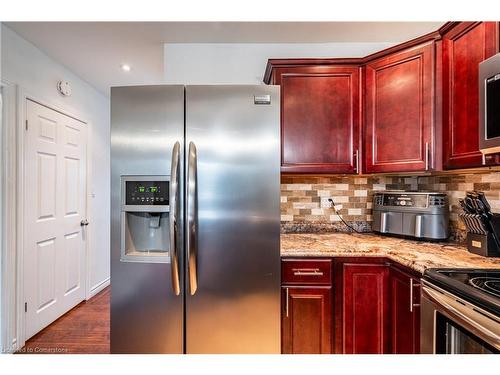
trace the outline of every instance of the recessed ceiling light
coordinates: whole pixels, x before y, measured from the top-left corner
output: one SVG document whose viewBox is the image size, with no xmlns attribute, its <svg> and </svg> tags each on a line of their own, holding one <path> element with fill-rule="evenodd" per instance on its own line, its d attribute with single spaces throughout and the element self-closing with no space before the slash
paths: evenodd
<svg viewBox="0 0 500 375">
<path fill-rule="evenodd" d="M 128 72 L 131 70 L 131 66 L 127 64 L 122 64 L 121 67 L 123 71 Z"/>
</svg>

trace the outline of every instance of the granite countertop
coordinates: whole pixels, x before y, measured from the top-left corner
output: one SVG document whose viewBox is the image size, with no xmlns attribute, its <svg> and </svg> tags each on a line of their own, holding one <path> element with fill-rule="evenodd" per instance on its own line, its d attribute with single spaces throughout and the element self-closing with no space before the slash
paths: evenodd
<svg viewBox="0 0 500 375">
<path fill-rule="evenodd" d="M 386 257 L 401 264 L 421 273 L 428 268 L 487 268 L 500 269 L 500 258 L 489 258 L 476 255 L 467 251 L 465 246 L 453 243 L 436 243 L 415 241 L 372 234 L 326 233 L 322 234 L 314 233 L 302 233 L 298 234 L 281 234 L 281 257 L 306 256 L 316 257 L 365 256 Z"/>
</svg>

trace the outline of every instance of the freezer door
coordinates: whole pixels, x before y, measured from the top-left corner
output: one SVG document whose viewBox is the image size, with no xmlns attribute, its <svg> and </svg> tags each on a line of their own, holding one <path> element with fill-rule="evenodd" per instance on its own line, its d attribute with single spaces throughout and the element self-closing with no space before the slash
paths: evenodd
<svg viewBox="0 0 500 375">
<path fill-rule="evenodd" d="M 121 180 L 144 180 L 144 175 L 155 181 L 154 176 L 162 176 L 162 180 L 169 178 L 171 190 L 175 177 L 171 170 L 174 145 L 179 142 L 180 165 L 178 169 L 180 188 L 183 192 L 184 86 L 136 86 L 111 88 L 111 296 L 111 353 L 183 353 L 183 326 L 182 261 L 180 257 L 179 278 L 181 286 L 177 287 L 175 273 L 172 267 L 173 247 L 164 234 L 162 245 L 169 249 L 169 257 L 130 256 L 126 259 L 121 259 L 122 233 L 125 227 L 120 218 L 126 216 L 122 211 L 122 198 Z M 170 197 L 170 211 L 159 219 L 134 229 L 141 230 L 161 226 L 167 234 L 171 232 L 170 223 L 174 209 L 173 199 Z M 183 194 L 179 195 L 177 219 L 180 233 L 177 239 L 177 248 L 182 250 Z M 140 220 L 144 213 L 130 213 L 130 220 Z M 141 237 L 146 239 L 150 231 Z"/>
<path fill-rule="evenodd" d="M 186 353 L 280 353 L 280 158 L 279 87 L 263 86 L 186 86 L 186 164 L 186 240 Z"/>
</svg>

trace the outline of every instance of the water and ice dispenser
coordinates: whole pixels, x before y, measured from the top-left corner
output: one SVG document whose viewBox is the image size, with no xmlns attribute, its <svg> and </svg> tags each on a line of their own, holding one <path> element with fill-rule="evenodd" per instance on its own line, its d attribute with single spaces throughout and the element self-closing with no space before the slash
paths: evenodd
<svg viewBox="0 0 500 375">
<path fill-rule="evenodd" d="M 169 249 L 170 245 L 169 232 L 169 184 L 170 180 L 169 176 L 122 176 L 122 187 L 121 192 L 122 196 L 121 229 L 121 260 L 129 262 L 141 262 L 158 263 L 169 262 Z"/>
</svg>

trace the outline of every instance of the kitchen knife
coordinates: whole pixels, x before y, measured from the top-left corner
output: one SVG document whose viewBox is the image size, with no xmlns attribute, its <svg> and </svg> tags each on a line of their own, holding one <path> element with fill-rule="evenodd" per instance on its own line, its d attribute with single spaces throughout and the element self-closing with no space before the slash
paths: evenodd
<svg viewBox="0 0 500 375">
<path fill-rule="evenodd" d="M 471 214 L 472 214 L 476 213 L 476 209 L 475 209 L 473 201 L 471 197 L 470 196 L 466 196 L 464 199 L 464 203 L 467 208 L 467 212 Z"/>
<path fill-rule="evenodd" d="M 491 207 L 485 196 L 484 192 L 477 192 L 479 201 L 484 205 L 487 214 L 490 215 L 491 213 Z"/>
<path fill-rule="evenodd" d="M 467 209 L 464 202 L 464 199 L 459 199 L 459 203 L 464 212 L 467 212 Z"/>
</svg>

